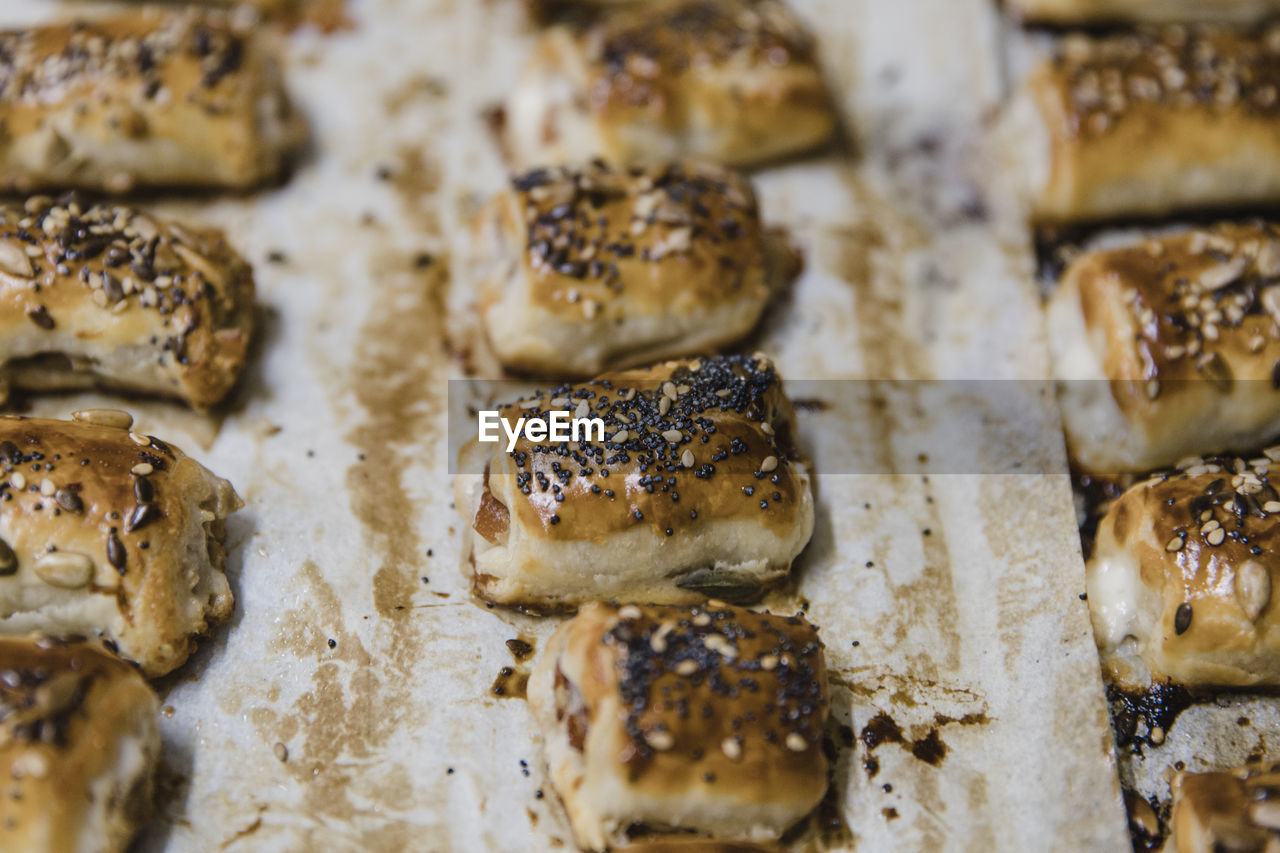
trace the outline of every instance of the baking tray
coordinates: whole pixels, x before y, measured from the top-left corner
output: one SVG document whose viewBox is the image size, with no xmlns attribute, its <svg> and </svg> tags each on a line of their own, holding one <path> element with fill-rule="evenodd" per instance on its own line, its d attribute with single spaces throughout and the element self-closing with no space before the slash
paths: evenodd
<svg viewBox="0 0 1280 853">
<path fill-rule="evenodd" d="M 446 414 L 448 379 L 465 377 L 472 343 L 455 305 L 468 218 L 506 174 L 484 112 L 508 90 L 534 34 L 517 0 L 351 0 L 349 28 L 326 35 L 304 27 L 283 38 L 290 88 L 311 121 L 315 146 L 287 185 L 252 195 L 157 199 L 163 213 L 224 227 L 257 268 L 265 333 L 246 380 L 227 409 L 210 420 L 153 401 L 130 404 L 140 428 L 180 444 L 237 485 L 248 506 L 229 523 L 235 614 L 179 672 L 163 682 L 165 758 L 160 811 L 140 850 L 549 850 L 573 847 L 540 758 L 540 738 L 519 692 L 521 641 L 539 649 L 555 623 L 476 603 L 459 569 L 459 521 L 451 506 Z M 757 173 L 765 219 L 787 229 L 804 254 L 805 271 L 753 340 L 793 380 L 903 379 L 905 408 L 802 406 L 800 428 L 818 469 L 817 533 L 796 567 L 796 584 L 762 603 L 779 612 L 806 609 L 826 641 L 832 684 L 833 795 L 788 841 L 793 850 L 1126 850 L 1128 841 L 1105 704 L 1083 593 L 1083 572 L 1065 460 L 1035 474 L 926 473 L 916 448 L 946 424 L 909 402 L 912 379 L 1043 380 L 1049 373 L 1029 238 L 981 150 L 1002 93 L 1002 22 L 988 0 L 791 0 L 820 37 L 820 55 L 848 129 L 845 140 L 818 155 Z M 4 25 L 50 19 L 106 5 L 0 0 Z M 883 472 L 823 471 L 843 442 L 871 448 Z M 33 401 L 29 410 L 51 416 L 112 400 L 92 393 Z M 1028 411 L 1051 435 L 1057 426 L 1051 399 L 1028 393 Z"/>
</svg>

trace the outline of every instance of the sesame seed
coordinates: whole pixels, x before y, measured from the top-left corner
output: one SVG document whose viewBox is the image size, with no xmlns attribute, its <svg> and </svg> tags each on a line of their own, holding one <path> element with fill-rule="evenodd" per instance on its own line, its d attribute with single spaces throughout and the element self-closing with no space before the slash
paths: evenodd
<svg viewBox="0 0 1280 853">
<path fill-rule="evenodd" d="M 771 472 L 777 468 L 778 464 L 778 460 L 776 456 L 769 455 L 760 463 L 760 470 L 765 473 Z"/>
<path fill-rule="evenodd" d="M 1193 613 L 1191 605 L 1185 602 L 1180 604 L 1175 613 L 1174 623 L 1175 633 L 1180 636 L 1187 631 L 1192 621 Z"/>
<path fill-rule="evenodd" d="M 721 748 L 726 757 L 734 761 L 739 760 L 742 756 L 742 748 L 738 738 L 734 737 L 730 737 L 723 740 L 721 744 Z"/>
<path fill-rule="evenodd" d="M 152 474 L 154 471 L 154 467 L 149 463 L 143 462 L 135 465 L 130 469 L 132 474 L 139 476 L 146 476 Z"/>
<path fill-rule="evenodd" d="M 150 446 L 150 438 L 135 432 L 130 432 L 129 435 L 130 439 L 136 444 L 142 446 Z"/>
<path fill-rule="evenodd" d="M 681 460 L 682 465 L 686 468 L 692 468 L 696 462 L 693 452 L 689 449 L 686 448 L 682 453 Z"/>
<path fill-rule="evenodd" d="M 623 607 L 618 611 L 618 615 L 621 619 L 632 620 L 638 619 L 642 616 L 640 609 L 634 605 L 628 605 Z"/>
<path fill-rule="evenodd" d="M 1181 535 L 1176 535 L 1167 542 L 1166 547 L 1166 551 L 1173 552 L 1179 551 L 1184 547 L 1185 541 Z"/>
<path fill-rule="evenodd" d="M 690 659 L 685 659 L 676 664 L 672 669 L 678 676 L 689 676 L 697 672 L 699 667 L 697 661 Z"/>
<path fill-rule="evenodd" d="M 667 430 L 662 433 L 663 437 L 670 443 L 679 443 L 684 438 L 684 434 L 679 430 L 671 429 L 673 430 Z"/>
<path fill-rule="evenodd" d="M 1226 531 L 1219 527 L 1207 534 L 1206 539 L 1210 545 L 1216 546 L 1222 544 L 1225 538 Z"/>
<path fill-rule="evenodd" d="M 704 639 L 704 644 L 707 649 L 718 653 L 724 657 L 731 660 L 736 657 L 736 650 L 722 634 L 710 634 Z"/>
<path fill-rule="evenodd" d="M 669 732 L 662 730 L 655 730 L 646 734 L 645 739 L 649 746 L 658 751 L 665 751 L 671 749 L 675 743 L 674 738 Z"/>
<path fill-rule="evenodd" d="M 805 738 L 796 732 L 790 732 L 785 739 L 785 744 L 788 749 L 794 752 L 802 752 L 806 750 L 809 744 Z"/>
<path fill-rule="evenodd" d="M 40 494 L 46 497 L 51 497 L 56 493 L 57 488 L 50 478 L 43 478 L 39 485 Z"/>
<path fill-rule="evenodd" d="M 133 418 L 128 412 L 110 409 L 85 409 L 72 412 L 72 419 L 78 422 L 128 430 L 132 426 Z"/>
</svg>

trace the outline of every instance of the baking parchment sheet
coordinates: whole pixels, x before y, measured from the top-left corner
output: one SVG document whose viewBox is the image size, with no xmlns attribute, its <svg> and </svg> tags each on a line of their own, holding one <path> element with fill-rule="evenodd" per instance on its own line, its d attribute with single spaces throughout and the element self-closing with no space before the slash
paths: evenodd
<svg viewBox="0 0 1280 853">
<path fill-rule="evenodd" d="M 445 448 L 446 379 L 461 376 L 472 343 L 445 311 L 467 217 L 505 175 L 484 112 L 508 90 L 534 33 L 515 0 L 351 0 L 351 28 L 327 35 L 303 29 L 283 39 L 291 90 L 311 120 L 315 146 L 287 185 L 246 197 L 203 196 L 157 202 L 164 213 L 223 226 L 256 266 L 263 310 L 262 346 L 230 408 L 210 421 L 154 401 L 130 404 L 140 428 L 178 443 L 235 483 L 248 505 L 230 524 L 235 617 L 208 637 L 191 663 L 163 683 L 165 766 L 159 817 L 140 844 L 149 850 L 544 850 L 573 847 L 540 761 L 540 739 L 523 701 L 491 693 L 500 668 L 517 665 L 504 641 L 520 637 L 539 648 L 555 623 L 478 605 L 463 581 Z M 1065 460 L 1055 475 L 920 475 L 911 436 L 940 426 L 928 414 L 816 407 L 800 414 L 819 476 L 818 530 L 796 567 L 797 585 L 764 603 L 781 611 L 807 606 L 827 645 L 832 681 L 835 799 L 846 829 L 802 826 L 794 850 L 1126 850 L 1128 842 L 1094 645 L 1083 600 L 1083 574 Z M 766 219 L 787 227 L 805 255 L 806 271 L 754 340 L 792 379 L 1043 378 L 1048 371 L 1028 237 L 981 167 L 981 138 L 1001 98 L 1001 23 L 988 0 L 792 0 L 820 37 L 821 57 L 849 129 L 842 146 L 757 174 Z M 874 443 L 903 474 L 823 475 L 823 441 Z M 4 25 L 57 18 L 97 4 L 1 0 Z M 54 416 L 111 399 L 89 393 L 35 401 L 30 411 Z M 1054 429 L 1052 400 L 1029 394 L 1027 409 Z M 875 745 L 889 718 L 903 737 Z"/>
<path fill-rule="evenodd" d="M 1203 694 L 1173 718 L 1173 723 L 1159 744 L 1151 742 L 1149 726 L 1157 721 L 1138 718 L 1132 745 L 1121 748 L 1118 754 L 1119 770 L 1124 787 L 1161 807 L 1170 804 L 1170 781 L 1177 771 L 1199 772 L 1228 769 L 1280 755 L 1280 697 L 1227 692 L 1215 695 Z M 1062 34 L 1044 30 L 1024 30 L 1006 20 L 1003 40 L 1006 89 L 1013 91 L 1039 60 L 1050 55 Z M 1123 223 L 1083 229 L 1070 235 L 1070 245 L 1079 251 L 1100 250 L 1139 243 L 1148 237 L 1206 222 L 1174 219 L 1137 225 Z M 1048 263 L 1038 273 L 1038 284 L 1047 292 L 1058 285 Z M 1008 128 L 997 128 L 1001 146 L 1017 146 L 1020 140 L 1007 135 Z M 1003 183 L 1003 176 L 997 176 L 997 183 Z M 1233 218 L 1225 212 L 1222 219 Z M 1254 210 L 1247 217 L 1257 217 Z"/>
</svg>

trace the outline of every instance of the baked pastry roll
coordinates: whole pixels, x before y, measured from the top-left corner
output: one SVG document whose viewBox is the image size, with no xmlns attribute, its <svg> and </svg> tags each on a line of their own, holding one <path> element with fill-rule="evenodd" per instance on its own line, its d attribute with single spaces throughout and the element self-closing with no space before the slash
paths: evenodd
<svg viewBox="0 0 1280 853">
<path fill-rule="evenodd" d="M 246 31 L 237 30 L 226 13 L 161 13 L 149 10 L 92 22 L 77 22 L 0 33 L 0 188 L 23 191 L 46 187 L 72 187 L 124 192 L 136 187 L 173 185 L 248 188 L 278 175 L 303 134 L 302 120 L 285 95 L 276 64 Z"/>
<path fill-rule="evenodd" d="M 747 167 L 811 149 L 829 140 L 836 126 L 829 95 L 815 60 L 812 39 L 779 0 L 660 0 L 613 14 L 585 28 L 554 27 L 543 34 L 506 107 L 507 149 L 519 168 L 585 161 L 597 156 L 623 163 L 693 158 Z"/>
<path fill-rule="evenodd" d="M 746 601 L 787 576 L 791 563 L 811 537 L 814 518 L 809 472 L 793 446 L 794 414 L 773 366 L 762 357 L 726 356 L 667 363 L 651 368 L 608 374 L 586 383 L 564 385 L 500 410 L 511 425 L 521 417 L 546 419 L 552 410 L 604 421 L 603 440 L 582 431 L 579 442 L 533 441 L 523 434 L 509 453 L 506 441 L 464 447 L 459 470 L 474 472 L 456 478 L 456 505 L 470 521 L 464 551 L 477 595 L 490 601 L 541 609 L 570 608 L 592 600 L 613 598 L 668 603 L 695 603 L 707 596 Z"/>
<path fill-rule="evenodd" d="M 101 637 L 150 676 L 161 676 L 183 663 L 195 648 L 195 636 L 230 616 L 233 599 L 225 574 L 224 518 L 243 505 L 230 485 L 178 450 L 155 438 L 128 431 L 131 419 L 123 413 L 97 410 L 79 413 L 83 421 L 71 422 L 8 416 L 0 418 L 0 522 L 0 634 L 23 634 L 33 631 Z"/>
<path fill-rule="evenodd" d="M 135 669 L 93 644 L 36 638 L 0 637 L 0 771 L 6 780 L 5 796 L 0 798 L 0 848 L 29 853 L 77 851 L 124 852 L 151 812 L 154 770 L 161 750 L 156 718 L 160 707 L 155 694 Z"/>
<path fill-rule="evenodd" d="M 1280 228 L 1262 222 L 1176 231 L 1118 248 L 1086 253 L 1069 266 L 1049 308 L 1051 339 L 1062 402 L 1062 412 L 1070 451 L 1082 468 L 1097 473 L 1146 470 L 1172 464 L 1186 455 L 1256 447 L 1280 431 L 1280 239 Z"/>
<path fill-rule="evenodd" d="M 822 740 L 828 709 L 828 686 L 822 645 L 814 628 L 800 618 L 761 614 L 715 602 L 697 608 L 592 603 L 554 633 L 530 676 L 528 700 L 543 735 L 550 777 L 566 808 L 577 844 L 596 851 L 623 842 L 629 826 L 694 831 L 725 840 L 764 841 L 777 838 L 818 804 L 828 786 Z"/>
<path fill-rule="evenodd" d="M 588 376 L 616 367 L 713 350 L 743 338 L 755 326 L 771 294 L 766 282 L 764 245 L 754 193 L 748 180 L 719 168 L 678 163 L 625 169 L 596 162 L 581 168 L 539 169 L 519 176 L 485 210 L 475 228 L 488 265 L 480 274 L 481 310 L 488 339 L 499 360 L 511 369 L 542 374 Z"/>
<path fill-rule="evenodd" d="M 1219 851 L 1254 851 L 1270 853 L 1280 847 L 1280 764 L 1259 764 L 1220 772 L 1178 773 L 1170 784 L 1173 797 L 1169 834 L 1163 849 L 1166 853 L 1215 853 Z"/>
<path fill-rule="evenodd" d="M 251 267 L 228 245 L 221 231 L 183 227 L 118 204 L 87 204 L 71 196 L 57 201 L 38 195 L 21 204 L 0 205 L 0 380 L 4 387 L 50 390 L 95 386 L 174 397 L 203 412 L 226 397 L 245 365 L 254 319 L 254 284 Z"/>
<path fill-rule="evenodd" d="M 1279 473 L 1280 447 L 1252 459 L 1224 457 L 1190 458 L 1178 467 L 1131 486 L 1108 509 L 1098 525 L 1093 554 L 1087 565 L 1087 597 L 1107 679 L 1119 686 L 1142 689 L 1157 681 L 1170 681 L 1190 687 L 1280 687 L 1280 610 L 1273 601 L 1272 588 L 1280 589 L 1280 495 L 1270 482 L 1273 465 Z"/>
<path fill-rule="evenodd" d="M 1234 30 L 1174 26 L 1105 38 L 1066 37 L 1058 54 L 1033 71 L 1013 112 L 1016 144 L 1024 156 L 1032 216 L 1045 221 L 1093 220 L 1125 217 L 1164 216 L 1177 211 L 1269 204 L 1280 199 L 1280 28 L 1250 34 Z"/>
<path fill-rule="evenodd" d="M 784 848 L 778 845 L 735 841 L 730 841 L 673 835 L 662 837 L 646 837 L 628 844 L 624 847 L 614 848 L 622 853 L 783 853 Z"/>
<path fill-rule="evenodd" d="M 1103 22 L 1186 23 L 1193 22 L 1218 23 L 1245 23 L 1256 22 L 1280 12 L 1280 3 L 1275 0 L 1005 0 L 1007 7 L 1023 20 L 1064 25 Z"/>
</svg>

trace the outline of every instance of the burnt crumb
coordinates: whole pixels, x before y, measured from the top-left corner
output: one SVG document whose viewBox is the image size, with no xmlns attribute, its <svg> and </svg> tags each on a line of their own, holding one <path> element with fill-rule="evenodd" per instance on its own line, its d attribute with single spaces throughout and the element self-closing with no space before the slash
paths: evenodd
<svg viewBox="0 0 1280 853">
<path fill-rule="evenodd" d="M 1113 685 L 1107 685 L 1107 696 L 1111 712 L 1112 726 L 1117 746 L 1141 753 L 1143 746 L 1161 743 L 1172 728 L 1179 714 L 1196 701 L 1196 697 L 1184 687 L 1166 682 L 1155 682 L 1148 690 L 1140 692 L 1127 691 Z"/>
<path fill-rule="evenodd" d="M 518 662 L 523 662 L 530 658 L 534 651 L 533 644 L 522 638 L 513 638 L 505 641 L 506 646 L 514 658 Z"/>
<path fill-rule="evenodd" d="M 947 754 L 946 744 L 942 741 L 936 728 L 930 730 L 924 738 L 913 743 L 911 750 L 913 756 L 928 764 L 936 766 L 940 764 Z"/>
</svg>

